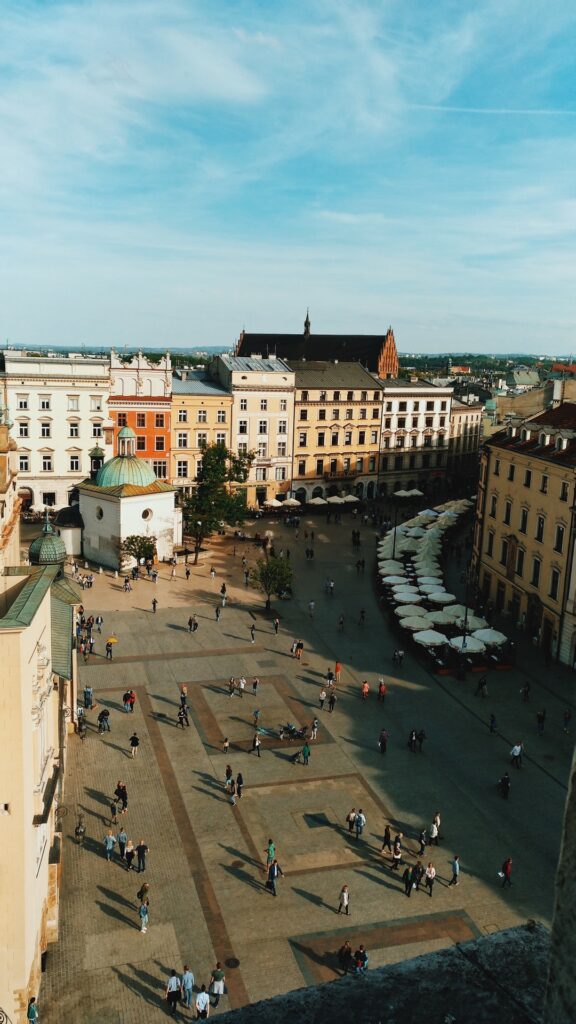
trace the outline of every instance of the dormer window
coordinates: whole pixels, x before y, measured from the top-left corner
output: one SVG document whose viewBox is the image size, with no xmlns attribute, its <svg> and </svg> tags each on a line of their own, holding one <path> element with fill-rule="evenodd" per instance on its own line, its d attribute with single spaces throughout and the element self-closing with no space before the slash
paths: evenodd
<svg viewBox="0 0 576 1024">
<path fill-rule="evenodd" d="M 539 445 L 542 446 L 546 446 L 547 442 L 547 436 L 544 432 L 539 435 Z"/>
</svg>

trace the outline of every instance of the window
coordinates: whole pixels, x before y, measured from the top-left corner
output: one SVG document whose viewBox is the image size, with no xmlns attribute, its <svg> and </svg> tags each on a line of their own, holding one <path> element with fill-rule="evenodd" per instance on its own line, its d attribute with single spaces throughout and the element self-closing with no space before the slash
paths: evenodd
<svg viewBox="0 0 576 1024">
<path fill-rule="evenodd" d="M 410 454 L 409 457 L 409 468 L 415 468 L 416 464 L 416 457 L 414 454 Z"/>
<path fill-rule="evenodd" d="M 155 413 L 155 428 L 164 428 L 165 424 L 165 414 Z"/>
<path fill-rule="evenodd" d="M 29 464 L 29 455 L 19 455 L 19 468 L 20 472 L 29 472 L 30 467 Z"/>
<path fill-rule="evenodd" d="M 29 406 L 29 400 L 28 395 L 19 395 L 17 398 L 17 408 L 20 410 L 28 410 Z"/>
<path fill-rule="evenodd" d="M 381 471 L 385 473 L 388 469 L 388 456 L 382 456 L 381 459 Z"/>
<path fill-rule="evenodd" d="M 307 414 L 308 410 L 301 407 L 299 415 L 299 419 L 302 421 L 306 421 L 308 417 L 307 418 Z"/>
<path fill-rule="evenodd" d="M 425 468 L 429 468 L 430 464 L 430 457 L 431 459 L 430 453 L 426 452 L 422 454 L 422 467 Z"/>
<path fill-rule="evenodd" d="M 333 446 L 337 446 L 339 442 L 339 435 L 337 431 L 333 431 L 331 434 L 331 445 Z"/>
<path fill-rule="evenodd" d="M 260 402 L 260 411 L 267 411 L 268 406 L 267 405 L 267 399 L 261 399 Z"/>
<path fill-rule="evenodd" d="M 507 564 L 509 544 L 507 539 L 503 539 L 501 543 L 500 562 L 501 565 L 506 566 Z"/>
<path fill-rule="evenodd" d="M 378 442 L 378 431 L 373 429 L 370 433 L 370 443 L 373 444 L 377 444 Z"/>
<path fill-rule="evenodd" d="M 423 446 L 428 448 L 432 446 L 432 437 L 429 435 L 425 435 L 423 439 Z"/>
<path fill-rule="evenodd" d="M 44 438 L 51 438 L 51 423 L 48 421 L 42 421 L 40 425 L 41 429 L 40 437 Z"/>
<path fill-rule="evenodd" d="M 136 451 L 146 451 L 146 437 L 142 435 L 138 435 L 136 439 Z"/>
<path fill-rule="evenodd" d="M 248 432 L 248 421 L 246 420 L 240 420 L 238 426 L 238 430 L 239 434 L 247 434 Z"/>
<path fill-rule="evenodd" d="M 395 456 L 394 461 L 394 466 L 395 470 L 401 470 L 403 467 L 403 457 L 404 456 L 400 455 L 399 456 Z"/>
<path fill-rule="evenodd" d="M 323 474 L 324 470 L 324 460 L 322 459 L 317 459 L 316 462 L 316 475 L 320 476 Z"/>
<path fill-rule="evenodd" d="M 127 426 L 127 414 L 120 411 L 117 415 L 117 423 L 118 427 L 122 427 Z"/>
<path fill-rule="evenodd" d="M 327 398 L 327 394 L 326 391 L 321 391 L 320 394 L 319 399 L 321 402 L 325 402 Z"/>
<path fill-rule="evenodd" d="M 330 472 L 332 473 L 336 473 L 338 468 L 338 464 L 337 459 L 334 458 L 330 460 Z"/>
<path fill-rule="evenodd" d="M 380 393 L 379 391 L 375 391 L 373 394 L 373 401 L 375 402 L 379 402 L 380 400 Z"/>
<path fill-rule="evenodd" d="M 551 571 L 549 596 L 554 600 L 557 600 L 559 588 L 560 576 L 560 571 L 554 567 Z"/>
<path fill-rule="evenodd" d="M 259 442 L 257 446 L 257 454 L 259 458 L 267 458 L 267 452 L 268 448 L 266 442 Z"/>
<path fill-rule="evenodd" d="M 543 542 L 545 520 L 543 516 L 538 516 L 535 535 L 535 539 L 539 542 Z"/>
<path fill-rule="evenodd" d="M 353 401 L 354 401 L 354 393 L 353 391 L 349 391 L 348 390 L 346 399 L 348 402 Z"/>
<path fill-rule="evenodd" d="M 535 587 L 539 586 L 541 566 L 541 562 L 539 558 L 534 557 L 532 564 L 532 571 L 531 584 Z"/>
<path fill-rule="evenodd" d="M 208 442 L 208 436 L 207 432 L 202 431 L 197 433 L 196 440 L 197 447 L 205 447 Z"/>
<path fill-rule="evenodd" d="M 257 481 L 267 481 L 267 469 L 263 467 L 258 467 L 255 471 L 255 477 Z"/>
<path fill-rule="evenodd" d="M 332 409 L 332 419 L 334 420 L 338 420 L 339 418 L 340 412 L 339 408 L 336 408 Z"/>
<path fill-rule="evenodd" d="M 517 549 L 516 566 L 516 575 L 523 576 L 525 555 L 525 551 L 521 548 Z"/>
<path fill-rule="evenodd" d="M 415 401 L 413 404 L 413 410 L 414 412 L 418 412 L 420 407 L 420 405 L 419 401 Z"/>
<path fill-rule="evenodd" d="M 347 457 L 343 459 L 343 469 L 346 473 L 350 471 L 351 461 L 349 457 Z"/>
<path fill-rule="evenodd" d="M 53 467 L 52 460 L 52 455 L 42 455 L 42 472 L 52 472 Z"/>
<path fill-rule="evenodd" d="M 434 427 L 433 426 L 433 417 L 426 417 L 425 420 L 425 427 L 429 429 Z"/>
<path fill-rule="evenodd" d="M 195 470 L 196 474 L 196 478 L 198 478 L 202 472 L 203 466 L 203 460 L 201 459 L 196 459 L 196 468 Z"/>
<path fill-rule="evenodd" d="M 491 557 L 493 555 L 494 531 L 488 531 L 487 537 L 487 541 L 486 554 Z"/>
<path fill-rule="evenodd" d="M 352 419 L 353 413 L 352 409 L 350 408 L 346 408 L 345 418 L 348 420 Z"/>
<path fill-rule="evenodd" d="M 363 470 L 364 461 L 362 457 L 358 457 L 356 461 L 356 471 L 360 473 L 364 471 Z"/>
<path fill-rule="evenodd" d="M 391 425 L 392 421 L 391 417 L 386 417 L 384 422 L 384 426 L 387 430 L 391 429 Z"/>
<path fill-rule="evenodd" d="M 287 434 L 287 421 L 285 420 L 279 420 L 278 422 L 278 426 L 277 433 L 283 435 Z"/>
<path fill-rule="evenodd" d="M 515 466 L 514 464 L 510 464 L 508 468 L 508 479 L 509 481 L 513 481 L 515 476 Z"/>
<path fill-rule="evenodd" d="M 287 410 L 287 400 L 285 399 L 281 399 L 280 402 L 280 411 L 282 412 L 286 412 Z"/>
<path fill-rule="evenodd" d="M 365 430 L 359 430 L 358 435 L 358 443 L 361 445 L 365 444 L 366 432 Z"/>
<path fill-rule="evenodd" d="M 24 438 L 29 438 L 29 426 L 28 422 L 19 422 L 19 437 Z"/>
<path fill-rule="evenodd" d="M 92 438 L 101 438 L 103 434 L 102 427 L 101 423 L 92 423 Z"/>
<path fill-rule="evenodd" d="M 527 509 L 523 508 L 520 512 L 520 516 L 519 531 L 522 533 L 526 534 L 527 530 L 528 513 Z"/>
<path fill-rule="evenodd" d="M 439 467 L 443 465 L 444 456 L 443 453 L 438 453 L 436 457 L 436 466 Z"/>
<path fill-rule="evenodd" d="M 307 401 L 308 399 L 308 392 L 309 391 L 305 390 L 301 392 L 301 401 Z"/>
<path fill-rule="evenodd" d="M 548 487 L 548 476 L 544 474 L 543 474 L 541 478 L 541 485 L 540 489 L 541 493 L 547 493 Z"/>
<path fill-rule="evenodd" d="M 167 464 L 166 460 L 154 460 L 152 464 L 153 470 L 155 474 L 158 479 L 167 479 Z"/>
<path fill-rule="evenodd" d="M 437 438 L 437 446 L 439 447 L 443 447 L 444 445 L 445 438 L 443 434 L 439 434 Z"/>
<path fill-rule="evenodd" d="M 561 482 L 560 491 L 560 500 L 566 502 L 564 501 L 568 501 L 568 482 Z"/>
<path fill-rule="evenodd" d="M 284 481 L 286 478 L 286 467 L 282 466 L 283 467 L 276 467 L 275 472 L 275 479 L 278 481 Z"/>
<path fill-rule="evenodd" d="M 216 435 L 216 444 L 221 445 L 225 445 L 226 443 L 226 433 L 224 432 L 217 432 Z"/>
<path fill-rule="evenodd" d="M 238 442 L 237 446 L 237 450 L 239 454 L 247 454 L 248 448 L 247 443 L 245 442 Z"/>
<path fill-rule="evenodd" d="M 304 460 L 299 460 L 298 463 L 298 475 L 305 475 L 306 471 L 306 461 Z"/>
<path fill-rule="evenodd" d="M 188 421 L 187 410 L 185 409 L 179 409 L 178 412 L 178 422 L 181 423 L 187 423 Z"/>
<path fill-rule="evenodd" d="M 258 428 L 258 433 L 261 435 L 266 435 L 268 432 L 268 426 L 267 421 L 259 421 Z"/>
<path fill-rule="evenodd" d="M 432 401 L 427 401 L 426 404 L 426 411 L 434 412 L 434 402 Z"/>
<path fill-rule="evenodd" d="M 146 428 L 146 413 L 136 413 L 136 428 Z"/>
<path fill-rule="evenodd" d="M 325 432 L 321 430 L 318 434 L 317 442 L 318 446 L 324 446 L 325 444 Z"/>
<path fill-rule="evenodd" d="M 206 423 L 207 421 L 207 410 L 205 409 L 199 409 L 197 413 L 197 422 L 200 423 Z"/>
<path fill-rule="evenodd" d="M 280 457 L 285 457 L 287 452 L 287 447 L 286 442 L 278 442 L 277 447 L 277 455 Z"/>
<path fill-rule="evenodd" d="M 511 519 L 512 502 L 508 500 L 505 502 L 504 519 L 504 525 L 510 525 Z"/>
<path fill-rule="evenodd" d="M 559 553 L 562 553 L 563 549 L 564 539 L 565 530 L 563 526 L 557 524 L 555 532 L 554 550 Z"/>
<path fill-rule="evenodd" d="M 418 440 L 417 436 L 412 436 L 410 440 L 411 447 L 416 448 L 418 445 Z"/>
<path fill-rule="evenodd" d="M 345 446 L 350 446 L 352 443 L 352 431 L 350 430 L 346 430 L 344 434 L 344 442 Z"/>
<path fill-rule="evenodd" d="M 489 515 L 494 518 L 496 517 L 497 509 L 497 497 L 493 494 L 490 499 L 490 508 Z"/>
<path fill-rule="evenodd" d="M 367 391 L 362 391 L 361 394 L 361 401 L 365 402 L 366 400 L 367 402 L 368 395 Z"/>
<path fill-rule="evenodd" d="M 441 427 L 445 427 L 446 417 L 441 416 L 439 419 L 439 426 Z"/>
<path fill-rule="evenodd" d="M 340 401 L 340 391 L 334 391 L 333 394 L 333 401 Z"/>
<path fill-rule="evenodd" d="M 91 396 L 90 403 L 90 408 L 92 412 L 102 412 L 102 396 Z"/>
<path fill-rule="evenodd" d="M 40 402 L 39 407 L 41 411 L 49 411 L 51 408 L 51 396 L 47 395 L 44 396 L 40 396 Z"/>
<path fill-rule="evenodd" d="M 240 401 L 240 410 L 243 411 L 247 411 L 247 399 L 245 398 L 241 398 Z"/>
<path fill-rule="evenodd" d="M 299 438 L 299 446 L 302 447 L 307 445 L 307 433 L 305 432 L 300 432 L 298 436 Z"/>
<path fill-rule="evenodd" d="M 500 459 L 496 459 L 495 461 L 494 468 L 494 475 L 499 477 L 500 473 Z"/>
<path fill-rule="evenodd" d="M 374 419 L 378 419 L 380 415 L 380 411 L 379 408 L 375 407 L 372 410 L 372 418 Z"/>
<path fill-rule="evenodd" d="M 442 401 L 440 406 L 442 411 L 446 411 L 447 405 L 446 401 Z"/>
<path fill-rule="evenodd" d="M 78 472 L 80 469 L 80 459 L 79 455 L 70 455 L 69 462 L 69 471 L 74 472 Z"/>
<path fill-rule="evenodd" d="M 407 402 L 405 401 L 401 401 L 400 403 L 399 401 L 398 411 L 401 412 L 407 412 Z"/>
<path fill-rule="evenodd" d="M 79 411 L 79 396 L 75 396 L 69 395 L 68 398 L 68 411 Z"/>
<path fill-rule="evenodd" d="M 226 410 L 224 409 L 220 409 L 218 410 L 217 411 L 217 423 L 221 424 L 226 423 Z"/>
<path fill-rule="evenodd" d="M 162 436 L 155 436 L 155 451 L 165 451 L 165 438 Z"/>
<path fill-rule="evenodd" d="M 184 478 L 188 477 L 188 460 L 177 460 L 177 478 Z"/>
<path fill-rule="evenodd" d="M 55 492 L 42 492 L 42 505 L 53 507 L 56 503 L 56 496 Z"/>
<path fill-rule="evenodd" d="M 360 419 L 364 421 L 367 417 L 367 412 L 366 408 L 361 408 L 360 411 Z"/>
<path fill-rule="evenodd" d="M 406 417 L 399 417 L 397 421 L 397 428 L 400 429 L 405 429 L 406 427 Z"/>
<path fill-rule="evenodd" d="M 188 448 L 188 432 L 177 432 L 177 448 Z"/>
<path fill-rule="evenodd" d="M 318 418 L 321 422 L 326 420 L 326 409 L 320 409 L 318 412 Z"/>
<path fill-rule="evenodd" d="M 525 470 L 524 477 L 524 486 L 528 488 L 531 486 L 532 472 L 532 471 L 528 469 L 529 470 Z"/>
</svg>

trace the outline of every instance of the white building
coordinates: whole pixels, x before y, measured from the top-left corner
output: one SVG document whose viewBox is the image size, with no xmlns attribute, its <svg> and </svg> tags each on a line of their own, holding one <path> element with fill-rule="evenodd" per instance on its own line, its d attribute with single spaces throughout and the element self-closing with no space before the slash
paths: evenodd
<svg viewBox="0 0 576 1024">
<path fill-rule="evenodd" d="M 213 360 L 210 371 L 232 395 L 232 411 L 230 440 L 232 451 L 256 453 L 245 488 L 248 506 L 260 505 L 268 499 L 284 495 L 290 490 L 292 469 L 292 448 L 295 374 L 285 361 L 272 357 L 264 359 L 258 356 L 248 357 L 221 355 Z"/>
<path fill-rule="evenodd" d="M 68 504 L 77 486 L 89 473 L 89 452 L 97 442 L 108 456 L 112 454 L 112 433 L 108 410 L 109 380 L 109 360 L 75 353 L 64 356 L 51 353 L 44 355 L 5 350 L 1 357 L 0 381 L 3 388 L 3 405 L 7 407 L 14 422 L 13 435 L 18 447 L 19 493 L 25 504 L 39 508 L 45 505 L 61 507 Z"/>
<path fill-rule="evenodd" d="M 382 497 L 403 489 L 417 488 L 432 495 L 446 479 L 451 404 L 453 389 L 449 387 L 437 387 L 425 380 L 399 380 L 382 380 L 383 394 L 379 490 Z"/>
</svg>

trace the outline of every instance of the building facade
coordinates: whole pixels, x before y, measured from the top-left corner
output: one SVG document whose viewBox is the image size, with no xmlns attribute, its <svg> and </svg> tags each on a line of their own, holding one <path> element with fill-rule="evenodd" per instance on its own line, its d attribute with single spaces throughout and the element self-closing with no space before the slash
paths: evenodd
<svg viewBox="0 0 576 1024">
<path fill-rule="evenodd" d="M 157 361 L 149 359 L 140 351 L 130 357 L 122 358 L 112 349 L 110 357 L 110 391 L 109 408 L 114 430 L 115 453 L 118 434 L 123 427 L 128 427 L 135 431 L 137 456 L 148 462 L 159 480 L 170 480 L 171 410 L 172 368 L 169 352 Z"/>
<path fill-rule="evenodd" d="M 172 384 L 171 423 L 171 463 L 170 476 L 175 487 L 189 495 L 194 487 L 196 478 L 201 467 L 203 447 L 210 444 L 222 444 L 231 448 L 232 392 L 227 390 L 216 380 L 211 380 L 205 373 L 197 371 L 183 371 L 183 378 L 174 377 Z"/>
<path fill-rule="evenodd" d="M 482 433 L 483 409 L 482 403 L 464 403 L 453 397 L 451 401 L 447 475 L 449 484 L 460 489 L 476 485 L 478 471 Z"/>
<path fill-rule="evenodd" d="M 533 642 L 540 644 L 548 655 L 572 666 L 576 638 L 574 548 L 574 518 L 576 471 L 576 404 L 564 403 L 556 408 L 501 431 L 484 444 L 481 459 L 473 553 L 473 565 L 481 592 L 497 611 L 526 629 Z"/>
<path fill-rule="evenodd" d="M 14 422 L 13 435 L 18 447 L 19 494 L 25 505 L 40 508 L 44 506 L 65 506 L 74 498 L 77 486 L 89 472 L 89 451 L 97 442 L 108 455 L 112 455 L 112 434 L 108 408 L 109 380 L 109 359 L 84 356 L 79 353 L 62 356 L 49 353 L 43 356 L 5 349 L 1 356 L 2 367 L 0 378 L 4 393 L 3 403 Z"/>
<path fill-rule="evenodd" d="M 2 412 L 0 409 L 0 574 L 6 566 L 20 564 L 20 514 L 22 503 L 18 495 L 17 470 L 17 444 L 10 436 L 8 423 L 2 421 Z"/>
<path fill-rule="evenodd" d="M 210 376 L 232 395 L 230 446 L 236 453 L 254 452 L 254 458 L 246 484 L 241 485 L 245 491 L 248 507 L 259 506 L 269 499 L 285 496 L 290 489 L 292 469 L 292 427 L 294 411 L 294 371 L 282 359 L 219 355 L 210 364 Z"/>
<path fill-rule="evenodd" d="M 382 383 L 357 363 L 290 361 L 295 377 L 295 402 L 294 406 L 292 488 L 297 499 L 303 502 L 312 498 L 351 493 L 361 498 L 373 499 L 377 494 L 377 486 L 382 406 Z"/>
<path fill-rule="evenodd" d="M 425 380 L 387 380 L 382 382 L 382 415 L 378 490 L 381 497 L 385 497 L 399 490 L 417 488 L 432 497 L 445 486 L 448 460 L 452 387 L 436 387 Z"/>
</svg>

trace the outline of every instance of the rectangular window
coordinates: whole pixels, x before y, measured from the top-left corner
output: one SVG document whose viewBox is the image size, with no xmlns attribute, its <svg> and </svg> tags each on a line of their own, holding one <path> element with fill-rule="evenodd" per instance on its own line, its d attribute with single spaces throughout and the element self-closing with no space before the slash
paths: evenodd
<svg viewBox="0 0 576 1024">
<path fill-rule="evenodd" d="M 443 457 L 444 459 L 443 453 L 438 453 L 436 456 L 436 466 L 439 467 L 443 465 Z"/>
<path fill-rule="evenodd" d="M 216 435 L 216 444 L 221 445 L 225 445 L 226 443 L 226 433 L 224 432 L 217 432 Z"/>
<path fill-rule="evenodd" d="M 533 558 L 532 567 L 532 571 L 531 584 L 535 587 L 539 586 L 541 567 L 541 562 L 539 558 Z"/>
<path fill-rule="evenodd" d="M 96 396 L 91 396 L 90 403 L 90 408 L 92 412 L 102 412 L 102 397 L 98 395 Z"/>
<path fill-rule="evenodd" d="M 376 460 L 374 456 L 370 456 L 368 464 L 368 469 L 371 473 L 375 472 L 376 468 Z"/>
<path fill-rule="evenodd" d="M 414 454 L 410 454 L 409 457 L 409 468 L 415 468 L 416 464 L 416 457 Z"/>
<path fill-rule="evenodd" d="M 68 411 L 79 411 L 79 396 L 75 396 L 69 395 L 68 398 Z"/>
<path fill-rule="evenodd" d="M 267 411 L 268 406 L 267 405 L 267 399 L 261 399 L 260 402 L 260 411 Z"/>
<path fill-rule="evenodd" d="M 298 436 L 299 438 L 299 446 L 304 448 L 307 444 L 307 433 L 305 432 L 300 432 Z"/>
<path fill-rule="evenodd" d="M 199 409 L 197 412 L 197 423 L 207 423 L 207 409 Z"/>
<path fill-rule="evenodd" d="M 301 401 L 307 401 L 308 399 L 308 392 L 309 391 L 305 390 L 301 392 Z"/>
<path fill-rule="evenodd" d="M 196 438 L 196 446 L 200 448 L 206 446 L 208 442 L 208 436 L 207 432 L 202 431 L 197 433 Z"/>
<path fill-rule="evenodd" d="M 220 409 L 218 410 L 217 411 L 217 423 L 222 424 L 226 422 L 226 410 L 224 409 Z"/>
<path fill-rule="evenodd" d="M 376 407 L 372 409 L 372 418 L 374 419 L 378 419 L 380 415 L 380 409 Z"/>
<path fill-rule="evenodd" d="M 318 420 L 321 421 L 326 421 L 326 409 L 319 409 L 318 412 Z"/>
<path fill-rule="evenodd" d="M 395 470 L 401 470 L 403 467 L 403 457 L 404 456 L 400 455 L 399 456 L 395 456 L 394 461 L 394 466 Z"/>
<path fill-rule="evenodd" d="M 259 442 L 257 446 L 257 454 L 259 458 L 267 458 L 267 442 Z"/>
<path fill-rule="evenodd" d="M 347 408 L 345 414 L 345 419 L 350 421 L 353 417 L 353 411 L 351 408 Z"/>
<path fill-rule="evenodd" d="M 118 427 L 122 427 L 127 426 L 127 414 L 123 412 L 119 412 L 117 415 L 117 423 Z"/>
<path fill-rule="evenodd" d="M 307 409 L 303 408 L 301 408 L 299 414 L 299 419 L 302 421 L 306 421 L 308 417 L 307 415 L 308 411 Z"/>
<path fill-rule="evenodd" d="M 287 400 L 285 399 L 281 399 L 280 402 L 280 411 L 282 412 L 286 412 L 287 410 Z"/>
<path fill-rule="evenodd" d="M 283 435 L 287 434 L 287 420 L 278 420 L 278 427 L 277 432 L 279 435 Z"/>
<path fill-rule="evenodd" d="M 187 423 L 188 421 L 188 417 L 187 410 L 185 409 L 179 409 L 178 412 L 178 422 L 181 423 Z"/>
<path fill-rule="evenodd" d="M 554 568 L 551 572 L 550 585 L 549 595 L 553 600 L 557 600 L 559 588 L 560 576 L 560 571 Z"/>
<path fill-rule="evenodd" d="M 158 479 L 167 479 L 167 464 L 166 460 L 154 460 L 152 464 L 153 470 L 155 474 Z"/>
<path fill-rule="evenodd" d="M 239 420 L 238 427 L 238 434 L 248 434 L 248 420 Z"/>
<path fill-rule="evenodd" d="M 331 435 L 331 445 L 334 446 L 338 446 L 339 439 L 339 435 L 338 432 L 332 432 Z"/>
<path fill-rule="evenodd" d="M 286 467 L 282 466 L 283 467 L 275 467 L 275 477 L 276 481 L 284 481 L 286 478 Z"/>
<path fill-rule="evenodd" d="M 406 427 L 406 417 L 399 417 L 397 421 L 397 429 L 405 429 Z"/>
<path fill-rule="evenodd" d="M 351 446 L 352 442 L 352 431 L 350 430 L 346 430 L 344 434 L 344 442 L 345 446 Z"/>
<path fill-rule="evenodd" d="M 519 548 L 517 551 L 516 566 L 516 575 L 523 577 L 524 565 L 525 553 L 523 549 Z"/>
<path fill-rule="evenodd" d="M 332 409 L 332 419 L 334 420 L 338 420 L 339 418 L 340 412 L 339 408 L 336 408 Z"/>
<path fill-rule="evenodd" d="M 41 432 L 40 436 L 43 438 L 51 438 L 51 423 L 46 421 L 42 421 L 40 427 L 41 425 Z"/>
<path fill-rule="evenodd" d="M 351 402 L 349 401 L 354 401 L 354 393 L 353 391 L 349 391 L 347 392 L 346 401 Z"/>
<path fill-rule="evenodd" d="M 298 463 L 298 475 L 305 475 L 306 471 L 306 461 L 304 460 L 299 460 Z"/>
<path fill-rule="evenodd" d="M 19 395 L 17 398 L 17 406 L 18 410 L 28 410 L 29 406 L 29 400 L 28 395 Z"/>
<path fill-rule="evenodd" d="M 258 467 L 255 472 L 255 476 L 257 481 L 267 481 L 267 469 L 263 467 Z"/>
<path fill-rule="evenodd" d="M 188 478 L 188 460 L 177 460 L 177 478 Z"/>
<path fill-rule="evenodd" d="M 362 391 L 361 394 L 361 401 L 367 401 L 368 395 L 367 391 Z"/>
<path fill-rule="evenodd" d="M 92 438 L 100 438 L 103 436 L 103 432 L 101 423 L 92 423 Z"/>
<path fill-rule="evenodd" d="M 529 488 L 531 485 L 532 475 L 532 471 L 528 469 L 524 471 L 524 480 L 523 482 L 525 487 Z"/>
<path fill-rule="evenodd" d="M 188 448 L 188 432 L 177 432 L 177 448 Z"/>
<path fill-rule="evenodd" d="M 55 492 L 42 492 L 42 503 L 46 506 L 54 507 L 56 503 L 56 496 Z"/>
<path fill-rule="evenodd" d="M 568 482 L 562 482 L 560 488 L 560 500 L 564 502 L 568 501 Z"/>
<path fill-rule="evenodd" d="M 432 439 L 431 435 L 425 435 L 423 439 L 423 446 L 428 448 L 432 446 Z"/>
<path fill-rule="evenodd" d="M 422 467 L 425 468 L 429 468 L 430 464 L 430 457 L 431 459 L 430 453 L 426 452 L 422 454 Z"/>
<path fill-rule="evenodd" d="M 562 553 L 563 549 L 565 529 L 562 525 L 556 525 L 555 535 L 554 550 L 559 553 Z"/>
<path fill-rule="evenodd" d="M 327 398 L 327 394 L 326 391 L 321 391 L 320 394 L 319 399 L 321 402 L 325 402 Z"/>
<path fill-rule="evenodd" d="M 381 467 L 381 472 L 386 472 L 388 469 L 388 456 L 382 456 L 381 458 L 380 469 Z"/>
<path fill-rule="evenodd" d="M 155 436 L 155 451 L 165 451 L 165 438 L 162 436 Z"/>
<path fill-rule="evenodd" d="M 543 541 L 545 520 L 543 516 L 538 516 L 537 519 L 536 529 L 535 536 L 536 541 L 541 542 Z"/>
<path fill-rule="evenodd" d="M 510 464 L 508 468 L 508 479 L 509 481 L 513 481 L 515 476 L 515 466 L 514 464 Z"/>
<path fill-rule="evenodd" d="M 401 412 L 407 412 L 407 402 L 405 401 L 401 401 L 399 402 L 398 411 Z"/>
<path fill-rule="evenodd" d="M 440 434 L 439 434 L 437 438 L 437 446 L 439 447 L 443 447 L 444 445 L 444 435 Z"/>
<path fill-rule="evenodd" d="M 521 533 L 526 534 L 527 530 L 528 514 L 528 510 L 523 508 L 520 513 L 520 517 L 519 530 Z"/>
<path fill-rule="evenodd" d="M 511 520 L 512 502 L 508 500 L 505 502 L 504 517 L 504 521 L 503 519 L 505 525 L 510 525 Z"/>
<path fill-rule="evenodd" d="M 318 434 L 317 443 L 319 447 L 321 447 L 325 445 L 325 432 L 321 430 Z"/>
<path fill-rule="evenodd" d="M 503 539 L 501 543 L 500 563 L 503 567 L 507 565 L 508 553 L 508 540 Z"/>
<path fill-rule="evenodd" d="M 146 428 L 146 413 L 136 413 L 136 424 L 137 428 Z"/>
<path fill-rule="evenodd" d="M 332 473 L 336 473 L 338 469 L 338 464 L 337 459 L 334 458 L 330 460 L 330 472 Z"/>
<path fill-rule="evenodd" d="M 500 460 L 496 458 L 494 466 L 494 475 L 499 477 L 500 473 Z"/>
<path fill-rule="evenodd" d="M 365 430 L 359 430 L 358 435 L 358 442 L 361 446 L 365 444 L 366 432 Z"/>
<path fill-rule="evenodd" d="M 495 519 L 497 512 L 497 498 L 494 494 L 490 499 L 490 508 L 489 515 Z"/>
<path fill-rule="evenodd" d="M 376 430 L 372 430 L 370 436 L 370 443 L 373 444 L 377 444 L 378 442 L 378 431 Z"/>
<path fill-rule="evenodd" d="M 349 457 L 347 457 L 343 459 L 343 468 L 344 472 L 349 472 L 351 467 L 351 461 Z"/>
<path fill-rule="evenodd" d="M 52 462 L 52 455 L 42 455 L 42 472 L 52 472 L 53 465 Z"/>
<path fill-rule="evenodd" d="M 240 410 L 243 411 L 247 411 L 247 399 L 245 398 L 241 398 L 240 401 Z"/>
<path fill-rule="evenodd" d="M 367 417 L 367 411 L 365 408 L 361 408 L 360 411 L 360 419 L 364 421 Z"/>
<path fill-rule="evenodd" d="M 69 461 L 69 471 L 74 472 L 78 472 L 80 469 L 80 457 L 77 455 L 71 455 Z"/>
<path fill-rule="evenodd" d="M 362 457 L 358 457 L 356 461 L 356 471 L 360 473 L 363 472 L 363 465 L 364 461 Z"/>
<path fill-rule="evenodd" d="M 248 450 L 247 442 L 238 442 L 237 446 L 237 450 L 239 454 L 246 454 Z"/>
<path fill-rule="evenodd" d="M 19 437 L 24 438 L 29 438 L 29 426 L 28 422 L 19 422 Z"/>
<path fill-rule="evenodd" d="M 486 554 L 491 557 L 493 555 L 494 533 L 493 531 L 489 531 L 487 535 L 487 541 Z"/>
<path fill-rule="evenodd" d="M 19 468 L 20 472 L 29 472 L 29 455 L 19 455 Z"/>
<path fill-rule="evenodd" d="M 548 476 L 544 474 L 543 474 L 541 478 L 541 485 L 540 489 L 541 493 L 547 493 L 548 487 Z"/>
<path fill-rule="evenodd" d="M 40 396 L 40 402 L 39 407 L 41 411 L 49 411 L 51 408 L 51 396 L 47 395 L 44 396 Z"/>
<path fill-rule="evenodd" d="M 261 435 L 266 435 L 268 432 L 268 425 L 267 421 L 259 421 L 258 428 L 258 433 Z"/>
<path fill-rule="evenodd" d="M 434 402 L 432 401 L 427 401 L 426 404 L 426 411 L 433 412 L 434 410 Z"/>
<path fill-rule="evenodd" d="M 323 474 L 324 470 L 324 460 L 322 459 L 317 459 L 316 462 L 316 474 L 317 476 L 321 476 Z"/>
<path fill-rule="evenodd" d="M 136 451 L 146 451 L 146 437 L 142 435 L 138 435 L 136 441 Z"/>
<path fill-rule="evenodd" d="M 447 405 L 446 401 L 442 401 L 440 406 L 442 411 L 446 411 Z"/>
<path fill-rule="evenodd" d="M 285 457 L 287 452 L 287 447 L 286 442 L 277 442 L 277 455 L 280 457 Z"/>
<path fill-rule="evenodd" d="M 198 478 L 202 472 L 203 466 L 203 460 L 201 459 L 196 459 L 196 479 L 199 479 Z"/>
<path fill-rule="evenodd" d="M 164 428 L 165 424 L 165 414 L 155 413 L 155 428 Z"/>
</svg>

